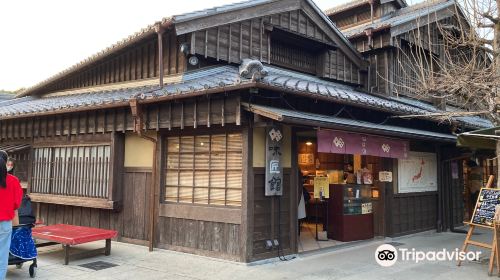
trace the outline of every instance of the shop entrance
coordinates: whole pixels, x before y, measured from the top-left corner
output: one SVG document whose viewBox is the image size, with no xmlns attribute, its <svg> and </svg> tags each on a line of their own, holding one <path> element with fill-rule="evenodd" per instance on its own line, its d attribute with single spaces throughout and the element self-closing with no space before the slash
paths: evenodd
<svg viewBox="0 0 500 280">
<path fill-rule="evenodd" d="M 385 236 L 383 192 L 384 187 L 379 184 L 378 174 L 381 170 L 381 158 L 373 156 L 365 156 L 350 154 L 326 153 L 318 152 L 318 141 L 315 129 L 296 133 L 297 145 L 296 149 L 298 162 L 298 182 L 297 190 L 300 203 L 298 208 L 299 228 L 299 252 L 311 251 L 343 244 L 354 241 L 369 240 L 379 236 Z"/>
</svg>

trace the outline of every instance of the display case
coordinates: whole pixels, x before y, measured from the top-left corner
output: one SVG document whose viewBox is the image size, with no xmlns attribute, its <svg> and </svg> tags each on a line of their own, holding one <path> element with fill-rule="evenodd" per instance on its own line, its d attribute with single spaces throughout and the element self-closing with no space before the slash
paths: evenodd
<svg viewBox="0 0 500 280">
<path fill-rule="evenodd" d="M 335 240 L 346 241 L 363 240 L 373 238 L 374 234 L 374 226 L 372 209 L 371 192 L 372 185 L 350 184 L 330 184 L 330 198 L 328 201 L 328 223 L 327 227 L 328 237 Z"/>
<path fill-rule="evenodd" d="M 343 215 L 353 215 L 368 214 L 372 212 L 371 193 L 371 185 L 352 185 L 338 185 L 343 187 Z"/>
</svg>

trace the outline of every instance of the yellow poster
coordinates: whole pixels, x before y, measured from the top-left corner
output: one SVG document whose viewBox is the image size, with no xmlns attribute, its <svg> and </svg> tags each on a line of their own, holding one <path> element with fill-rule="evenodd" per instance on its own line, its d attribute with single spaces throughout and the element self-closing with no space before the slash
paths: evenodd
<svg viewBox="0 0 500 280">
<path fill-rule="evenodd" d="M 329 182 L 328 177 L 315 177 L 314 180 L 314 198 L 320 198 L 320 192 L 322 192 L 324 198 L 329 198 Z"/>
</svg>

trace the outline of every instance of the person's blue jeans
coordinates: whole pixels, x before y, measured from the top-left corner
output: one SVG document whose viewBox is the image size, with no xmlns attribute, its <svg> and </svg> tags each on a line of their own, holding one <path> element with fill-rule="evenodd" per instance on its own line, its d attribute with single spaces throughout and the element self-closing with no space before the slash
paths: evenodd
<svg viewBox="0 0 500 280">
<path fill-rule="evenodd" d="M 12 222 L 10 221 L 3 221 L 1 222 L 0 223 L 0 280 L 4 280 L 6 276 L 8 266 L 9 252 L 11 240 L 12 226 Z"/>
</svg>

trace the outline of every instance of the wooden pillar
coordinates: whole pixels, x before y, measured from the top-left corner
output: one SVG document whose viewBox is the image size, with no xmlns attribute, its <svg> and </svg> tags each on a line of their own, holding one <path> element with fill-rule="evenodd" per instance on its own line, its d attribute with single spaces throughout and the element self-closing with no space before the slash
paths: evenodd
<svg viewBox="0 0 500 280">
<path fill-rule="evenodd" d="M 248 122 L 248 127 L 243 130 L 243 164 L 244 162 L 243 171 L 242 210 L 242 219 L 240 235 L 241 239 L 240 240 L 241 256 L 240 258 L 242 262 L 250 262 L 253 255 L 253 244 L 254 236 L 253 238 L 254 222 L 253 224 L 254 216 L 254 184 L 253 161 L 253 131 L 252 122 L 249 117 Z"/>
</svg>

